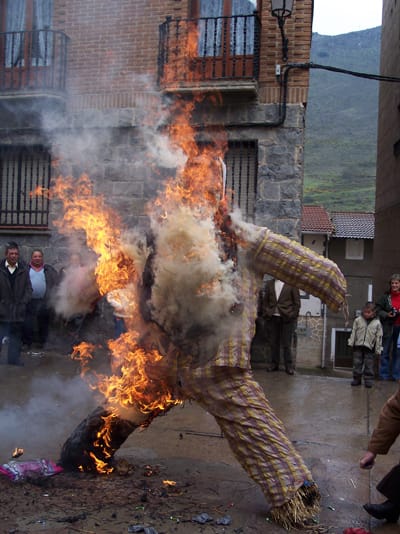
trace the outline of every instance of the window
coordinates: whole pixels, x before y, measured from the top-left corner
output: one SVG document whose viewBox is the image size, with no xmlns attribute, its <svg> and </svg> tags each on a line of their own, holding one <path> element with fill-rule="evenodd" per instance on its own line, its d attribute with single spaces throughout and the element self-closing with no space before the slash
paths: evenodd
<svg viewBox="0 0 400 534">
<path fill-rule="evenodd" d="M 195 20 L 198 34 L 197 41 L 197 51 L 199 63 L 202 67 L 206 78 L 224 78 L 228 77 L 241 78 L 247 78 L 254 75 L 254 55 L 258 55 L 258 42 L 259 20 L 255 14 L 258 4 L 257 0 L 193 0 L 192 4 L 191 17 Z"/>
<path fill-rule="evenodd" d="M 3 65 L 11 69 L 13 67 L 46 66 L 51 63 L 52 51 L 52 33 L 48 31 L 50 29 L 52 16 L 52 0 L 0 0 L 0 13 L 2 24 L 1 31 L 5 32 Z"/>
<path fill-rule="evenodd" d="M 227 175 L 226 184 L 227 196 L 230 203 L 233 208 L 239 207 L 246 220 L 250 221 L 254 220 L 258 160 L 257 155 L 257 141 L 231 141 L 228 145 L 228 150 L 226 154 Z"/>
<path fill-rule="evenodd" d="M 252 15 L 257 8 L 257 0 L 198 0 L 196 3 L 196 9 L 201 20 L 199 22 L 199 57 L 220 55 L 225 43 L 229 43 L 229 47 L 231 55 L 244 55 L 253 54 L 254 46 L 254 19 L 246 17 L 244 15 Z M 222 17 L 232 17 L 229 25 L 226 25 L 226 20 Z"/>
<path fill-rule="evenodd" d="M 346 245 L 345 258 L 349 260 L 364 260 L 364 239 L 346 239 Z"/>
<path fill-rule="evenodd" d="M 48 224 L 49 200 L 47 195 L 34 194 L 50 187 L 51 159 L 49 152 L 44 148 L 39 146 L 29 147 L 18 147 L 0 146 L 0 227 L 25 227 L 46 228 Z"/>
</svg>

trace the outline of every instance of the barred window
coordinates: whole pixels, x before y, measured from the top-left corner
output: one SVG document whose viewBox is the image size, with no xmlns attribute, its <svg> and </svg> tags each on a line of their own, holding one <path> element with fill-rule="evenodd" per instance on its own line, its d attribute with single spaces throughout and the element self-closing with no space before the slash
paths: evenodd
<svg viewBox="0 0 400 534">
<path fill-rule="evenodd" d="M 254 219 L 255 203 L 257 182 L 257 169 L 258 165 L 257 152 L 257 141 L 231 141 L 228 145 L 228 150 L 225 157 L 227 168 L 227 181 L 226 186 L 228 199 L 232 208 L 239 208 L 243 216 L 247 221 L 252 222 Z"/>
<path fill-rule="evenodd" d="M 42 146 L 21 147 L 9 146 L 0 146 L 0 227 L 23 227 L 48 228 L 49 200 L 47 195 L 37 194 L 49 188 L 51 173 L 51 160 L 50 153 Z"/>
</svg>

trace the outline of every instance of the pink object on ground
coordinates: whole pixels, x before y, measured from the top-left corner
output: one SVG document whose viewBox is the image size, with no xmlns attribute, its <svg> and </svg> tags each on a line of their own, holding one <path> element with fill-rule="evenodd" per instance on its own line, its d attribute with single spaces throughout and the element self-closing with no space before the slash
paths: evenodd
<svg viewBox="0 0 400 534">
<path fill-rule="evenodd" d="M 13 481 L 20 481 L 32 476 L 51 476 L 59 473 L 63 471 L 63 468 L 50 460 L 42 459 L 20 462 L 13 460 L 7 463 L 0 465 L 0 474 L 4 474 Z"/>
</svg>

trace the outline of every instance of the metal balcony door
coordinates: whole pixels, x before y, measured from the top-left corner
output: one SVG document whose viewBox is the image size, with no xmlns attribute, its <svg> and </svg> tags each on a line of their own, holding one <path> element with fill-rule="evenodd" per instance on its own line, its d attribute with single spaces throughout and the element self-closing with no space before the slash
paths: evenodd
<svg viewBox="0 0 400 534">
<path fill-rule="evenodd" d="M 254 41 L 254 18 L 240 16 L 245 15 L 253 15 L 258 6 L 258 0 L 192 0 L 192 18 L 197 20 L 198 44 L 198 63 L 197 68 L 204 79 L 233 78 L 248 78 L 252 76 L 253 69 Z"/>
<path fill-rule="evenodd" d="M 29 87 L 30 81 L 34 81 L 36 86 L 40 85 L 40 78 L 45 76 L 46 67 L 50 64 L 53 53 L 52 36 L 45 31 L 38 30 L 50 30 L 52 16 L 53 0 L 0 0 L 1 31 L 6 32 L 1 40 L 1 67 L 6 80 L 6 87 Z"/>
</svg>

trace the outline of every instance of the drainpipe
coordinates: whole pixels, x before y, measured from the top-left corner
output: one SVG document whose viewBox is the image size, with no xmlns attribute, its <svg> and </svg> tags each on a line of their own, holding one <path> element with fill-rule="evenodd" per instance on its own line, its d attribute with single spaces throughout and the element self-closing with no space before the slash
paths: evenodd
<svg viewBox="0 0 400 534">
<path fill-rule="evenodd" d="M 323 330 L 322 347 L 321 364 L 321 368 L 324 369 L 325 367 L 326 347 L 327 320 L 326 316 L 327 314 L 326 305 L 322 303 L 323 323 Z"/>
<path fill-rule="evenodd" d="M 327 326 L 327 308 L 326 304 L 322 303 L 323 323 L 323 334 L 322 343 L 321 366 L 322 370 L 326 367 L 325 363 L 326 357 L 326 348 Z M 329 233 L 328 235 L 327 233 L 326 238 L 325 257 L 328 258 L 328 253 Z"/>
</svg>

